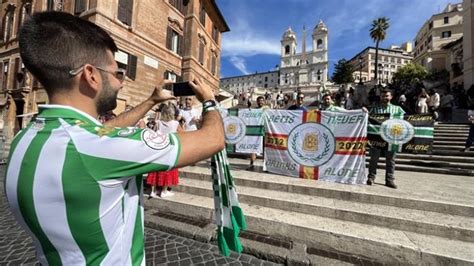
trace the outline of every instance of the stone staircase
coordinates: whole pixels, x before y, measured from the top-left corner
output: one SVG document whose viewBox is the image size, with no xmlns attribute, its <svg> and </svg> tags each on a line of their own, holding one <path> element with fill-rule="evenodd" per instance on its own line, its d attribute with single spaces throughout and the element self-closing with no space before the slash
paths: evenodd
<svg viewBox="0 0 474 266">
<path fill-rule="evenodd" d="M 248 160 L 231 159 L 231 165 L 241 205 L 246 216 L 248 231 L 241 236 L 245 252 L 280 263 L 293 264 L 415 264 L 456 264 L 465 265 L 474 264 L 474 179 L 464 175 L 446 177 L 442 174 L 420 173 L 397 171 L 397 191 L 378 184 L 373 186 L 359 185 L 348 185 L 280 176 L 267 173 L 246 171 Z M 162 199 L 150 199 L 145 202 L 147 225 L 204 241 L 212 241 L 216 227 L 212 226 L 213 209 L 212 186 L 208 161 L 193 167 L 180 168 L 180 185 L 175 188 L 176 193 L 174 197 Z M 201 222 L 200 226 L 187 224 L 186 220 Z M 376 181 L 383 181 L 383 172 Z M 174 214 L 175 219 L 164 215 Z"/>
</svg>

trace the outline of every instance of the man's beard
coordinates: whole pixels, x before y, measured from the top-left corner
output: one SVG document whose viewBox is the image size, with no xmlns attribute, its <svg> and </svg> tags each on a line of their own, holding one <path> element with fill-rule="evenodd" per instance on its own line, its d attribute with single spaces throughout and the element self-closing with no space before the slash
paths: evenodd
<svg viewBox="0 0 474 266">
<path fill-rule="evenodd" d="M 102 78 L 103 82 L 103 87 L 100 93 L 96 102 L 96 108 L 99 115 L 105 114 L 109 111 L 111 111 L 116 108 L 117 104 L 117 98 L 118 90 L 114 90 L 111 85 L 106 75 L 101 73 Z"/>
</svg>

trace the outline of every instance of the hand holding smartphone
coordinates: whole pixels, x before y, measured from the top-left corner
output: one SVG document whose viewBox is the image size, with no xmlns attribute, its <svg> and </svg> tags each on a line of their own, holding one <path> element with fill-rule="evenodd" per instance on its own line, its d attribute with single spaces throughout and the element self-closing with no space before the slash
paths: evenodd
<svg viewBox="0 0 474 266">
<path fill-rule="evenodd" d="M 195 95 L 195 94 L 192 87 L 191 86 L 188 81 L 184 82 L 178 82 L 171 84 L 172 86 L 172 91 L 174 96 L 191 96 Z"/>
</svg>

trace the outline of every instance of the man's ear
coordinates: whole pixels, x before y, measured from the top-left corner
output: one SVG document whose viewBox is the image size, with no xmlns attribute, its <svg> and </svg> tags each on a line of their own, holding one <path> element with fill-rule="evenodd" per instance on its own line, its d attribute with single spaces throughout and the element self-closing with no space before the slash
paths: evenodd
<svg viewBox="0 0 474 266">
<path fill-rule="evenodd" d="M 96 68 L 89 64 L 85 64 L 83 67 L 83 80 L 91 89 L 97 93 L 100 89 L 101 77 L 99 72 Z"/>
</svg>

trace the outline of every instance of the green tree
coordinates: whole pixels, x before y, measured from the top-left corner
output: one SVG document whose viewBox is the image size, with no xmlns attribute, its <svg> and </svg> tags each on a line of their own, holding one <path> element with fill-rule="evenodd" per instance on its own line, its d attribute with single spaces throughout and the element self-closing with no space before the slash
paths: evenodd
<svg viewBox="0 0 474 266">
<path fill-rule="evenodd" d="M 386 38 L 387 30 L 389 27 L 389 18 L 384 17 L 380 17 L 375 20 L 373 20 L 371 29 L 370 30 L 370 35 L 373 40 L 376 44 L 375 63 L 375 75 L 374 77 L 376 81 L 378 77 L 378 51 L 380 42 L 384 40 Z"/>
<path fill-rule="evenodd" d="M 427 78 L 429 74 L 426 68 L 418 64 L 408 63 L 400 68 L 394 73 L 392 81 L 395 87 L 411 87 L 415 85 L 419 82 Z"/>
<path fill-rule="evenodd" d="M 336 83 L 337 84 L 344 84 L 354 82 L 354 78 L 353 75 L 354 69 L 352 65 L 345 59 L 341 59 L 335 64 L 335 68 L 332 77 L 332 81 Z"/>
</svg>

